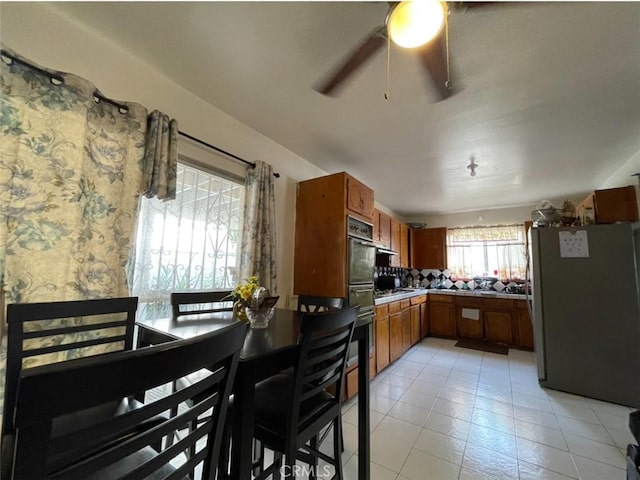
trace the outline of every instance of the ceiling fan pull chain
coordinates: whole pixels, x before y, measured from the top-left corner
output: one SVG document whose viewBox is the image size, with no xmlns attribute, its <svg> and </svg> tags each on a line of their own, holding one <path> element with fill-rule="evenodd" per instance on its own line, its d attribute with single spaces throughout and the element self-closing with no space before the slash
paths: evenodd
<svg viewBox="0 0 640 480">
<path fill-rule="evenodd" d="M 451 88 L 450 75 L 450 68 L 449 45 L 449 23 L 448 23 L 450 12 L 450 7 L 448 1 L 445 8 L 447 8 L 445 16 L 445 33 L 446 55 L 446 59 L 447 79 L 445 83 L 445 87 L 449 89 Z"/>
<path fill-rule="evenodd" d="M 390 46 L 390 37 L 391 36 L 387 35 L 387 52 L 386 73 L 386 80 L 384 96 L 385 100 L 389 100 L 389 91 L 388 93 L 389 88 L 390 68 L 390 53 L 391 49 Z"/>
</svg>

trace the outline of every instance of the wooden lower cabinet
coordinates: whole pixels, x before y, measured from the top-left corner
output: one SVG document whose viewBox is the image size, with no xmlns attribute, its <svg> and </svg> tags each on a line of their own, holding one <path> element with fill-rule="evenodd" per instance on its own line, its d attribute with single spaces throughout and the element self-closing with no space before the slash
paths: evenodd
<svg viewBox="0 0 640 480">
<path fill-rule="evenodd" d="M 455 314 L 457 337 L 464 338 L 479 339 L 483 339 L 483 325 L 482 312 L 480 308 L 480 303 L 476 300 L 474 304 L 474 299 L 460 299 L 456 298 Z"/>
<path fill-rule="evenodd" d="M 534 340 L 533 327 L 528 309 L 525 301 L 518 301 L 517 304 L 514 325 L 514 342 L 517 347 L 533 350 L 534 346 Z"/>
<path fill-rule="evenodd" d="M 447 337 L 455 337 L 456 334 L 454 320 L 454 313 L 453 296 L 438 295 L 433 295 L 433 298 L 429 302 L 429 309 L 430 331 L 432 335 Z M 436 298 L 437 297 L 444 297 L 444 299 Z"/>
<path fill-rule="evenodd" d="M 491 343 L 499 343 L 509 345 L 513 343 L 511 329 L 512 315 L 511 311 L 485 311 L 483 315 L 484 317 L 484 340 Z"/>
<path fill-rule="evenodd" d="M 411 327 L 411 345 L 418 343 L 421 339 L 421 332 L 420 309 L 420 305 L 413 305 L 410 307 Z"/>
<path fill-rule="evenodd" d="M 390 325 L 388 309 L 388 305 L 384 305 L 376 307 L 375 326 L 375 339 L 376 361 L 376 368 L 378 372 L 385 368 L 390 362 L 389 348 L 390 346 Z"/>
<path fill-rule="evenodd" d="M 420 330 L 421 338 L 426 337 L 430 332 L 429 309 L 428 299 L 419 305 L 420 311 Z"/>
<path fill-rule="evenodd" d="M 402 354 L 412 346 L 411 338 L 411 321 L 410 304 L 410 300 L 402 300 L 401 303 L 402 334 Z"/>
<path fill-rule="evenodd" d="M 411 305 L 411 318 L 412 326 L 411 328 L 412 344 L 418 343 L 428 332 L 428 314 L 426 309 L 427 295 L 419 295 L 410 299 Z"/>
<path fill-rule="evenodd" d="M 403 352 L 403 331 L 402 316 L 400 302 L 395 302 L 390 304 L 389 305 L 389 329 L 390 333 L 389 338 L 389 354 L 391 362 L 395 360 L 401 356 Z"/>
<path fill-rule="evenodd" d="M 343 392 L 343 398 L 347 399 L 351 398 L 358 393 L 358 365 L 356 364 L 355 366 L 351 365 L 352 366 L 347 367 L 347 371 L 345 377 Z M 375 362 L 375 354 L 370 354 L 369 365 L 370 373 L 369 375 L 370 379 L 373 379 L 376 373 Z"/>
</svg>

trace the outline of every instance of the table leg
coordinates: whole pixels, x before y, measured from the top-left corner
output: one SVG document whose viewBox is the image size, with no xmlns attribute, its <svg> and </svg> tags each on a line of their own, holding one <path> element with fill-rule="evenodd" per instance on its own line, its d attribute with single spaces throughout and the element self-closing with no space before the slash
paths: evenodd
<svg viewBox="0 0 640 480">
<path fill-rule="evenodd" d="M 233 428 L 232 435 L 231 478 L 241 480 L 251 480 L 251 469 L 253 457 L 252 452 L 252 441 L 254 428 L 255 414 L 254 410 L 255 388 L 255 378 L 249 368 L 242 368 L 242 364 L 240 364 L 236 375 L 234 392 Z"/>
<path fill-rule="evenodd" d="M 362 328 L 358 340 L 358 429 L 358 480 L 370 480 L 370 404 L 369 389 L 370 385 L 369 352 L 369 326 L 367 325 Z"/>
</svg>

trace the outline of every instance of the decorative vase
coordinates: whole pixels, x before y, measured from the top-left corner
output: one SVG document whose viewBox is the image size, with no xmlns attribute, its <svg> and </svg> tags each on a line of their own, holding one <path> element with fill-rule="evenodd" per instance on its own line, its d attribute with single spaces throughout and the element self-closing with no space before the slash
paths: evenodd
<svg viewBox="0 0 640 480">
<path fill-rule="evenodd" d="M 250 327 L 254 329 L 258 329 L 267 328 L 270 320 L 274 313 L 274 308 L 272 307 L 269 308 L 253 309 L 250 307 L 246 307 L 246 313 L 250 323 Z"/>
<path fill-rule="evenodd" d="M 246 322 L 249 320 L 246 312 L 247 308 L 245 302 L 238 300 L 233 305 L 233 312 L 236 317 L 240 320 L 244 322 Z"/>
</svg>

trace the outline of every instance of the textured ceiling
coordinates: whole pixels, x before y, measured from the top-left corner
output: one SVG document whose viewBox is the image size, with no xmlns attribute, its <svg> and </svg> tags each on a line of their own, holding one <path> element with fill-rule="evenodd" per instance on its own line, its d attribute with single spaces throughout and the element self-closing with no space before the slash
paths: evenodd
<svg viewBox="0 0 640 480">
<path fill-rule="evenodd" d="M 640 3 L 587 2 L 549 3 L 530 2 L 453 10 L 450 19 L 450 45 L 453 79 L 460 93 L 437 104 L 414 53 L 391 47 L 389 100 L 385 100 L 386 52 L 382 51 L 351 78 L 336 98 L 323 97 L 312 87 L 374 27 L 383 23 L 388 5 L 383 2 L 162 2 L 82 3 L 55 3 L 57 9 L 110 39 L 195 94 L 330 173 L 345 170 L 375 189 L 377 200 L 404 217 L 535 203 L 540 199 L 579 195 L 601 185 L 613 172 L 640 150 Z M 472 155 L 480 166 L 472 179 L 466 167 Z"/>
</svg>

